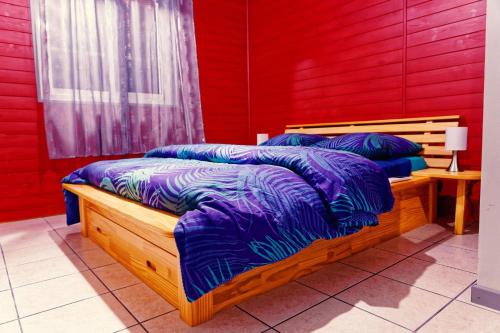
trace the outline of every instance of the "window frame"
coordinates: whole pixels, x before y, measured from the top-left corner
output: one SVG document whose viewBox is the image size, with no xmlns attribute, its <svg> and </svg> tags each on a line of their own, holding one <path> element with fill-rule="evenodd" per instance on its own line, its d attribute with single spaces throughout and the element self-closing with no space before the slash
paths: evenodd
<svg viewBox="0 0 500 333">
<path fill-rule="evenodd" d="M 47 44 L 48 80 L 50 87 L 50 96 L 46 96 L 44 96 L 44 83 L 42 77 L 42 61 L 43 57 L 42 48 L 40 20 L 40 0 L 30 0 L 30 7 L 32 20 L 33 42 L 38 102 L 43 102 L 46 97 L 52 101 L 71 102 L 104 102 L 119 103 L 118 98 L 110 99 L 112 95 L 118 97 L 120 93 L 116 80 L 117 64 L 113 63 L 109 70 L 110 87 L 117 87 L 117 91 L 62 88 L 55 88 L 54 82 L 51 58 L 51 47 Z M 165 93 L 165 81 L 161 79 L 166 72 L 165 65 L 162 61 L 157 61 L 159 82 L 158 83 L 159 93 L 141 93 L 128 91 L 127 99 L 129 104 L 140 105 L 173 105 L 174 96 L 168 100 Z M 159 41 L 159 4 L 154 0 L 156 26 L 155 28 L 156 40 Z M 157 59 L 159 60 L 161 55 L 161 51 L 159 47 L 160 43 L 156 42 L 156 49 Z M 79 51 L 69 49 L 66 51 L 76 53 Z M 46 30 L 51 28 L 47 25 Z M 134 0 L 140 3 L 141 0 Z M 99 54 L 104 57 L 106 54 Z M 122 0 L 114 0 L 119 2 Z"/>
</svg>

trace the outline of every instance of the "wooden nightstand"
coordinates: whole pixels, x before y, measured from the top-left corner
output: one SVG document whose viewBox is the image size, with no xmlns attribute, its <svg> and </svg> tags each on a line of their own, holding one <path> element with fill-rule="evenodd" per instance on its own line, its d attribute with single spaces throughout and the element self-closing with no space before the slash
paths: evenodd
<svg viewBox="0 0 500 333">
<path fill-rule="evenodd" d="M 411 174 L 416 177 L 421 176 L 430 177 L 436 179 L 452 179 L 457 180 L 457 194 L 455 218 L 455 234 L 462 235 L 464 228 L 464 222 L 466 214 L 468 197 L 467 196 L 468 185 L 481 180 L 481 171 L 465 171 L 452 173 L 442 169 L 437 169 L 430 168 L 414 172 Z"/>
</svg>

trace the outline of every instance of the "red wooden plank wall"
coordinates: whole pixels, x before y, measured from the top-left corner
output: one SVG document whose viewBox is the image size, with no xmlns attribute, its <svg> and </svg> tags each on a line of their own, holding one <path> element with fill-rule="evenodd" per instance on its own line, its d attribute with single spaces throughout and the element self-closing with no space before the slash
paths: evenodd
<svg viewBox="0 0 500 333">
<path fill-rule="evenodd" d="M 293 0 L 253 0 L 249 2 L 250 67 L 250 132 L 252 136 L 257 132 L 281 133 L 286 123 L 293 123 L 375 119 L 458 114 L 463 115 L 463 123 L 470 127 L 469 150 L 464 156 L 463 163 L 478 169 L 480 162 L 483 87 L 485 13 L 485 0 L 467 0 Z"/>
<path fill-rule="evenodd" d="M 195 17 L 202 103 L 207 139 L 211 142 L 250 143 L 258 132 L 281 133 L 286 123 L 332 121 L 454 114 L 461 114 L 470 129 L 470 149 L 465 155 L 467 164 L 477 169 L 480 164 L 484 50 L 485 0 L 297 0 L 251 1 L 241 0 L 195 0 Z M 0 190 L 3 194 L 0 203 L 0 221 L 60 213 L 63 209 L 59 181 L 62 176 L 95 159 L 47 160 L 42 109 L 36 100 L 36 94 L 28 0 L 0 0 Z"/>
<path fill-rule="evenodd" d="M 60 179 L 71 171 L 97 159 L 87 158 L 60 160 L 48 160 L 43 123 L 43 114 L 41 106 L 37 103 L 30 20 L 29 0 L 0 0 L 0 194 L 0 221 L 6 221 L 54 214 L 63 212 L 63 202 L 60 184 Z M 246 142 L 248 137 L 247 64 L 246 49 L 247 41 L 246 0 L 225 1 L 221 0 L 195 0 L 195 25 L 197 36 L 201 92 L 207 140 L 213 142 Z"/>
<path fill-rule="evenodd" d="M 208 142 L 248 144 L 249 123 L 248 118 L 247 41 L 247 0 L 195 0 L 195 23 L 200 73 L 200 85 L 206 137 Z"/>
</svg>

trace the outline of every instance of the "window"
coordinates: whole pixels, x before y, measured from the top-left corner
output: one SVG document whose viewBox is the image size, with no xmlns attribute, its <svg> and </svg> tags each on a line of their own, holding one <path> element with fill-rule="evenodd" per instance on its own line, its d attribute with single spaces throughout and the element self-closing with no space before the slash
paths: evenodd
<svg viewBox="0 0 500 333">
<path fill-rule="evenodd" d="M 55 101 L 105 102 L 116 103 L 122 102 L 125 97 L 130 104 L 161 104 L 174 105 L 172 90 L 173 80 L 164 67 L 167 62 L 161 61 L 162 57 L 175 61 L 175 50 L 169 50 L 158 42 L 158 36 L 162 28 L 161 18 L 168 22 L 169 9 L 154 0 L 50 0 L 42 9 L 37 0 L 32 0 L 32 13 L 34 28 L 34 36 L 39 94 L 41 100 L 45 98 Z M 40 71 L 44 56 L 48 65 L 48 78 L 42 83 Z M 41 15 L 58 19 L 44 20 L 44 27 L 37 18 Z M 42 48 L 42 39 L 46 44 Z"/>
<path fill-rule="evenodd" d="M 149 100 L 150 98 L 152 103 L 164 89 L 162 89 L 159 78 L 160 70 L 157 59 L 159 54 L 157 39 L 157 9 L 154 3 L 150 1 L 136 1 L 131 2 L 131 6 L 136 7 L 130 13 L 128 20 L 131 26 L 138 27 L 137 29 L 130 29 L 131 32 L 127 39 L 127 66 L 130 77 L 128 81 L 129 101 L 135 103 L 140 99 Z M 156 56 L 143 58 L 138 54 L 133 54 L 139 50 L 145 50 L 148 52 L 156 52 Z"/>
<path fill-rule="evenodd" d="M 49 158 L 63 158 L 81 156 L 96 156 L 143 152 L 156 146 L 174 143 L 198 143 L 204 140 L 198 77 L 192 0 L 31 0 L 33 31 L 39 97 L 43 107 Z"/>
</svg>

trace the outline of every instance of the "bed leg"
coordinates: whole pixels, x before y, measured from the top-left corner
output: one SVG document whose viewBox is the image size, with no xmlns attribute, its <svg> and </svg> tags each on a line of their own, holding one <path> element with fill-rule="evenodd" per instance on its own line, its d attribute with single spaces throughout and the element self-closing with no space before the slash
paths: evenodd
<svg viewBox="0 0 500 333">
<path fill-rule="evenodd" d="M 180 270 L 179 273 L 179 283 L 178 288 L 179 306 L 180 318 L 190 326 L 196 326 L 211 319 L 214 315 L 213 308 L 213 299 L 211 291 L 200 298 L 195 301 L 190 303 L 187 299 L 184 290 L 180 276 Z"/>
<path fill-rule="evenodd" d="M 79 199 L 79 212 L 80 216 L 81 232 L 82 236 L 87 237 L 88 237 L 88 231 L 86 215 L 86 202 L 84 199 L 80 198 Z"/>
<path fill-rule="evenodd" d="M 431 180 L 429 184 L 429 211 L 428 216 L 429 214 L 428 222 L 430 223 L 434 223 L 436 219 L 437 215 L 437 195 L 438 197 L 437 188 L 437 183 L 435 180 Z"/>
</svg>

